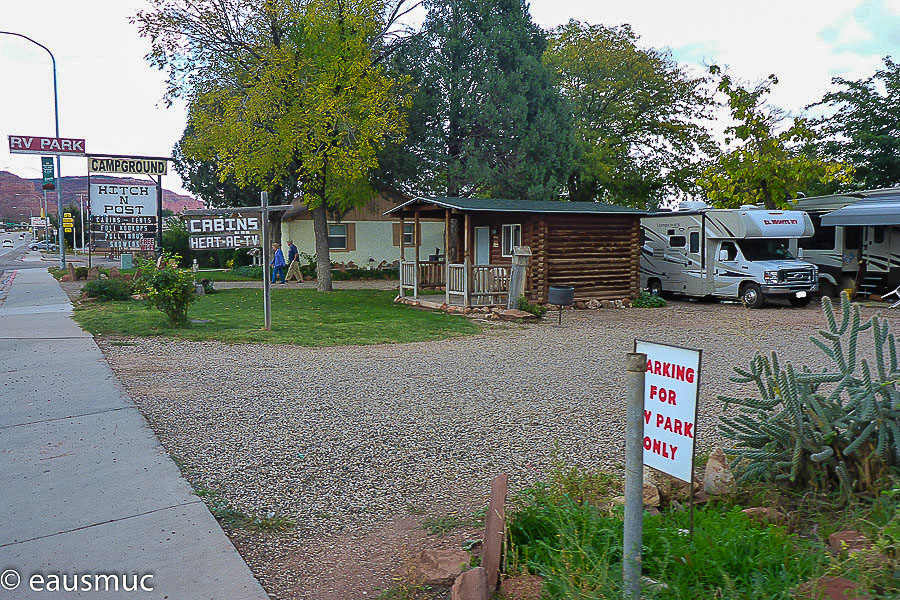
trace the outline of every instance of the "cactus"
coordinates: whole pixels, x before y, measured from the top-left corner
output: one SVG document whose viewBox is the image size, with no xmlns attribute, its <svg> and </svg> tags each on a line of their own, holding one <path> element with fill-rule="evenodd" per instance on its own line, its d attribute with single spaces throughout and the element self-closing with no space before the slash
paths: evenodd
<svg viewBox="0 0 900 600">
<path fill-rule="evenodd" d="M 727 408 L 732 405 L 739 407 L 738 415 L 720 417 L 720 432 L 726 437 L 735 441 L 737 446 L 732 452 L 740 482 L 758 479 L 789 483 L 798 487 L 839 487 L 847 491 L 875 492 L 888 479 L 883 476 L 900 467 L 900 369 L 895 338 L 889 331 L 889 324 L 874 317 L 862 323 L 859 308 L 843 293 L 839 319 L 829 298 L 822 298 L 826 327 L 810 339 L 834 364 L 832 369 L 819 372 L 784 361 L 774 352 L 769 357 L 756 353 L 747 369 L 736 367 L 733 383 L 754 383 L 759 395 L 746 398 L 719 396 Z M 874 346 L 874 366 L 859 356 L 859 349 L 870 342 Z M 870 330 L 872 335 L 861 339 L 861 334 Z"/>
</svg>

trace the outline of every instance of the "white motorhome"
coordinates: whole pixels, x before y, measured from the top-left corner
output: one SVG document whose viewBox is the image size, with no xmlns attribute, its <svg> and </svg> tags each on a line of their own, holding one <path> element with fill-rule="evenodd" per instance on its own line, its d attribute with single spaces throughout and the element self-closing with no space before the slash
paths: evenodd
<svg viewBox="0 0 900 600">
<path fill-rule="evenodd" d="M 809 213 L 816 230 L 814 237 L 791 242 L 791 250 L 795 252 L 802 250 L 804 258 L 819 267 L 820 288 L 824 294 L 835 295 L 843 289 L 853 289 L 860 298 L 886 294 L 900 285 L 900 188 L 856 192 L 852 194 L 806 198 L 795 202 L 795 208 Z"/>
<path fill-rule="evenodd" d="M 788 239 L 813 236 L 813 225 L 808 215 L 800 211 L 771 211 L 748 206 L 737 209 L 712 209 L 702 202 L 682 202 L 676 211 L 658 212 L 642 218 L 641 286 L 655 294 L 672 293 L 695 297 L 738 298 L 751 308 L 761 308 L 769 297 L 787 298 L 794 307 L 809 304 L 811 294 L 818 289 L 818 271 L 813 264 L 795 259 L 788 248 Z"/>
</svg>

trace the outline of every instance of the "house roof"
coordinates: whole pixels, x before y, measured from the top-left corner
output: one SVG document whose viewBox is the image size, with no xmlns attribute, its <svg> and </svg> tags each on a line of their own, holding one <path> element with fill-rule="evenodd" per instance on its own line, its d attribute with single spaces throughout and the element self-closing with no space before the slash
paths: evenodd
<svg viewBox="0 0 900 600">
<path fill-rule="evenodd" d="M 409 207 L 418 204 L 429 204 L 461 211 L 501 212 L 558 213 L 583 214 L 612 214 L 645 215 L 646 211 L 627 207 L 596 202 L 544 201 L 474 198 L 420 197 L 416 197 L 383 213 L 387 214 L 400 213 Z"/>
</svg>

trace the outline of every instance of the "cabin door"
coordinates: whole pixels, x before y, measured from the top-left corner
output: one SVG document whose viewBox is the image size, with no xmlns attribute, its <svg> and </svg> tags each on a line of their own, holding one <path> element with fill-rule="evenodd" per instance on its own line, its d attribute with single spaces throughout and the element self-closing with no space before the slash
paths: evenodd
<svg viewBox="0 0 900 600">
<path fill-rule="evenodd" d="M 475 265 L 486 265 L 490 264 L 490 231 L 489 227 L 475 227 Z"/>
</svg>

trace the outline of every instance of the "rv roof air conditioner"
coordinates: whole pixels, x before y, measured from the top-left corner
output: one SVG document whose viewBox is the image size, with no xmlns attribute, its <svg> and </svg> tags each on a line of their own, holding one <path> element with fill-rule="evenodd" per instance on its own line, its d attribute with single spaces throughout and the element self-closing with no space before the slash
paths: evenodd
<svg viewBox="0 0 900 600">
<path fill-rule="evenodd" d="M 708 208 L 708 205 L 703 201 L 680 201 L 676 210 L 681 211 L 697 211 L 702 210 Z"/>
<path fill-rule="evenodd" d="M 746 204 L 744 204 L 740 206 L 740 210 L 755 210 L 760 209 L 760 207 L 756 205 Z"/>
</svg>

